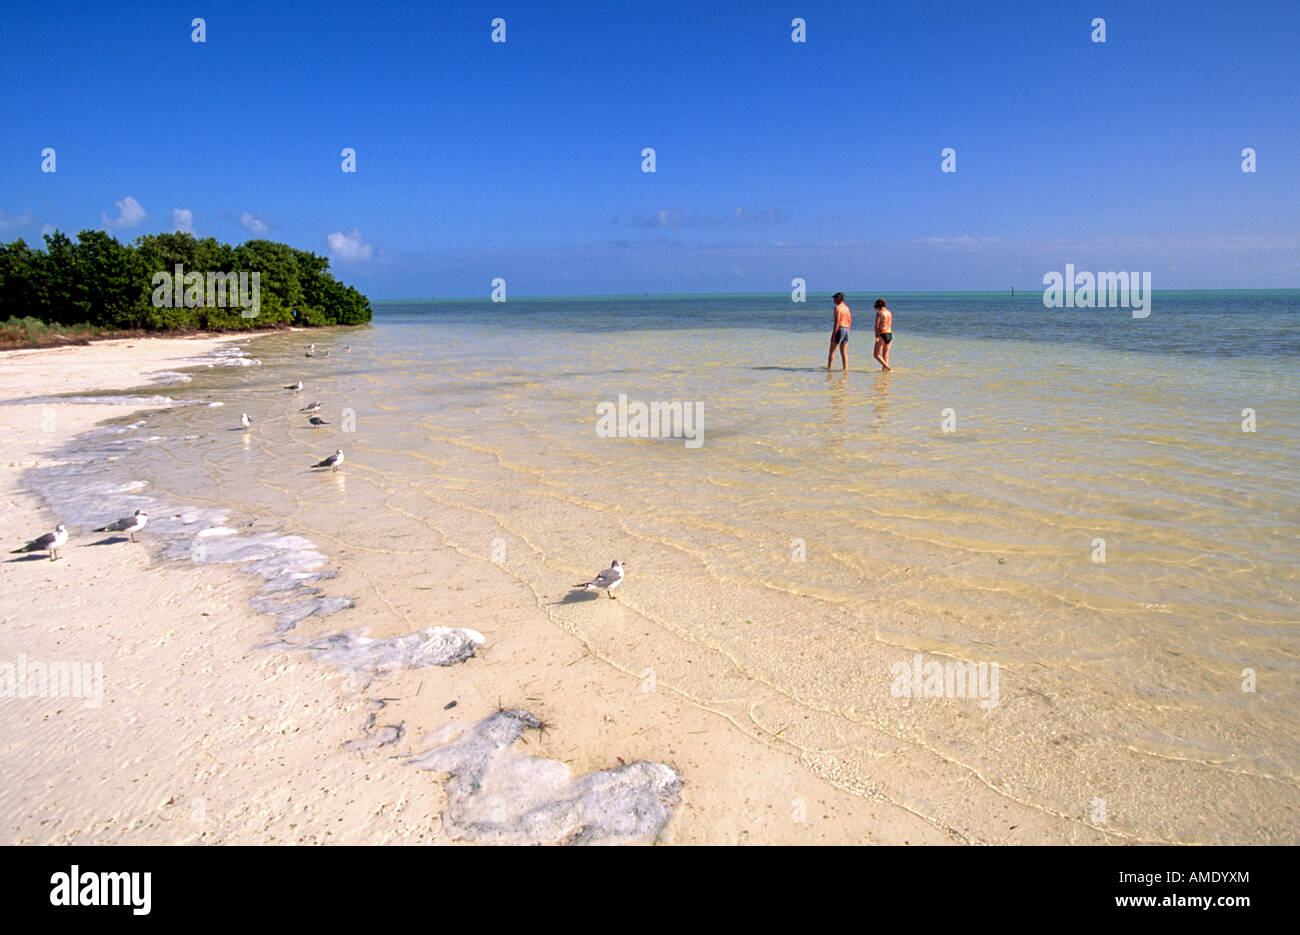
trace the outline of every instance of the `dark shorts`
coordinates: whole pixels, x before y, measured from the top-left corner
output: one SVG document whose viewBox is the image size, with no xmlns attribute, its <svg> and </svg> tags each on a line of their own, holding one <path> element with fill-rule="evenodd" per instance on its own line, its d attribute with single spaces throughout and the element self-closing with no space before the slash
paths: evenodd
<svg viewBox="0 0 1300 935">
<path fill-rule="evenodd" d="M 877 335 L 886 345 L 892 342 L 892 332 L 884 332 Z"/>
<path fill-rule="evenodd" d="M 849 328 L 840 326 L 836 328 L 831 342 L 835 345 L 846 343 L 849 339 Z"/>
</svg>

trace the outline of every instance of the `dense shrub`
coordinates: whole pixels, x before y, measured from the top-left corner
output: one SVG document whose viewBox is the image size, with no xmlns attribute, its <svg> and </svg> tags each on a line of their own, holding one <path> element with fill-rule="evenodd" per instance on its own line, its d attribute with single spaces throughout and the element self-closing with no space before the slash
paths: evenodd
<svg viewBox="0 0 1300 935">
<path fill-rule="evenodd" d="M 254 239 L 236 247 L 184 233 L 144 235 L 126 246 L 103 231 L 83 230 L 75 242 L 59 231 L 44 236 L 45 250 L 33 250 L 22 239 L 0 246 L 0 318 L 10 318 L 5 327 L 36 334 L 34 326 L 14 324 L 18 317 L 44 324 L 66 326 L 83 324 L 105 329 L 165 330 L 172 329 L 241 330 L 288 324 L 311 326 L 364 324 L 372 319 L 370 301 L 355 289 L 339 282 L 328 272 L 329 259 L 271 241 Z M 244 317 L 239 302 L 252 292 L 228 291 L 223 305 L 215 289 L 210 297 L 206 285 L 210 274 L 259 273 L 259 305 L 257 317 Z M 205 285 L 202 297 L 182 295 L 177 308 L 173 290 L 163 296 L 157 274 L 165 274 L 170 288 L 178 263 L 184 274 L 198 273 Z"/>
</svg>

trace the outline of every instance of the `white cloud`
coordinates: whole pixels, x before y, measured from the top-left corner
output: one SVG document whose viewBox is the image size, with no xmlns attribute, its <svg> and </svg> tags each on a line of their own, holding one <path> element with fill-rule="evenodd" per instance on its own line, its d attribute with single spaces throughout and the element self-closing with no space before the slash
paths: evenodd
<svg viewBox="0 0 1300 935">
<path fill-rule="evenodd" d="M 270 228 L 267 219 L 256 216 L 248 212 L 244 212 L 239 219 L 239 223 L 252 234 L 259 235 L 263 235 L 269 232 Z"/>
<path fill-rule="evenodd" d="M 0 209 L 0 231 L 5 231 L 11 228 L 26 226 L 31 222 L 31 211 L 28 210 L 17 216 L 7 216 L 4 211 Z"/>
<path fill-rule="evenodd" d="M 718 223 L 716 219 L 695 214 L 687 215 L 680 206 L 661 209 L 650 215 L 638 214 L 624 222 L 629 226 L 647 229 L 656 229 L 688 227 L 710 227 Z M 621 216 L 615 216 L 613 223 L 620 223 Z"/>
<path fill-rule="evenodd" d="M 179 232 L 194 234 L 193 223 L 193 212 L 189 209 L 180 208 L 172 210 L 172 221 L 174 229 Z"/>
<path fill-rule="evenodd" d="M 354 228 L 350 235 L 339 232 L 332 233 L 326 236 L 330 255 L 334 259 L 355 261 L 372 259 L 373 251 L 373 246 L 365 242 L 358 228 Z"/>
<path fill-rule="evenodd" d="M 778 208 L 759 210 L 746 208 L 742 206 L 738 206 L 733 209 L 732 218 L 733 223 L 755 222 L 762 223 L 780 223 L 786 220 L 787 215 Z"/>
<path fill-rule="evenodd" d="M 42 238 L 47 235 L 55 233 L 57 229 L 54 225 L 47 223 L 42 226 L 41 233 Z"/>
<path fill-rule="evenodd" d="M 145 209 L 132 196 L 126 196 L 123 200 L 113 202 L 118 211 L 118 217 L 110 219 L 106 213 L 101 213 L 101 226 L 107 230 L 132 228 L 139 225 L 146 215 Z"/>
<path fill-rule="evenodd" d="M 669 208 L 660 210 L 650 217 L 645 219 L 643 226 L 654 227 L 677 227 L 681 225 L 683 211 L 679 208 Z"/>
</svg>

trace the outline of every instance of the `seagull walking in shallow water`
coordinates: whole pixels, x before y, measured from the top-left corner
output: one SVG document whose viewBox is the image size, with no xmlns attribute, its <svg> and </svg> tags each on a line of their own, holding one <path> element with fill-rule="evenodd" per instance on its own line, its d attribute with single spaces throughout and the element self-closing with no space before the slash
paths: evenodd
<svg viewBox="0 0 1300 935">
<path fill-rule="evenodd" d="M 318 411 L 321 407 L 321 401 L 317 400 L 299 410 L 300 412 L 307 413 Z"/>
<path fill-rule="evenodd" d="M 586 591 L 605 590 L 610 599 L 614 599 L 613 590 L 621 584 L 624 577 L 623 564 L 620 560 L 612 560 L 610 567 L 600 572 L 595 578 L 588 582 L 576 585 L 573 587 Z"/>
<path fill-rule="evenodd" d="M 124 532 L 129 534 L 131 541 L 135 543 L 134 533 L 144 528 L 148 519 L 148 514 L 141 510 L 136 510 L 133 516 L 122 518 L 108 525 L 92 530 L 96 532 Z"/>
<path fill-rule="evenodd" d="M 324 425 L 329 425 L 330 423 L 318 417 L 313 415 L 308 420 L 313 427 L 318 427 Z"/>
<path fill-rule="evenodd" d="M 252 421 L 249 416 L 244 412 L 241 416 L 241 423 L 244 429 L 247 430 L 251 427 Z"/>
<path fill-rule="evenodd" d="M 12 550 L 11 554 L 24 553 L 42 551 L 48 551 L 51 562 L 57 559 L 57 550 L 67 542 L 68 536 L 65 524 L 58 524 L 53 532 L 47 533 L 29 542 L 21 548 Z"/>
<path fill-rule="evenodd" d="M 308 348 L 304 356 L 310 358 L 314 356 L 315 343 L 309 344 Z"/>
<path fill-rule="evenodd" d="M 301 381 L 297 381 L 295 384 L 289 385 L 284 387 L 284 389 L 294 391 L 299 391 L 303 389 L 303 384 Z"/>
<path fill-rule="evenodd" d="M 313 466 L 313 468 L 322 468 L 327 467 L 334 471 L 344 460 L 342 449 L 337 449 L 333 454 L 327 457 Z"/>
</svg>

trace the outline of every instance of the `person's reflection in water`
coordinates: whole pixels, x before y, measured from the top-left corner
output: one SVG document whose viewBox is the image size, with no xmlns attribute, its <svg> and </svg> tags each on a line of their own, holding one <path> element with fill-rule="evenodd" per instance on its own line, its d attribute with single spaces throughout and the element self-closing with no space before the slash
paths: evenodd
<svg viewBox="0 0 1300 935">
<path fill-rule="evenodd" d="M 874 392 L 872 396 L 873 410 L 876 417 L 875 421 L 877 430 L 883 429 L 887 426 L 886 417 L 890 402 L 889 393 L 889 387 L 892 371 L 879 371 L 876 375 Z"/>
<path fill-rule="evenodd" d="M 830 408 L 826 422 L 827 429 L 826 444 L 831 447 L 843 446 L 846 436 L 848 387 L 847 380 L 847 371 L 842 370 L 837 373 L 832 371 L 827 373 L 827 379 L 830 395 Z"/>
</svg>

